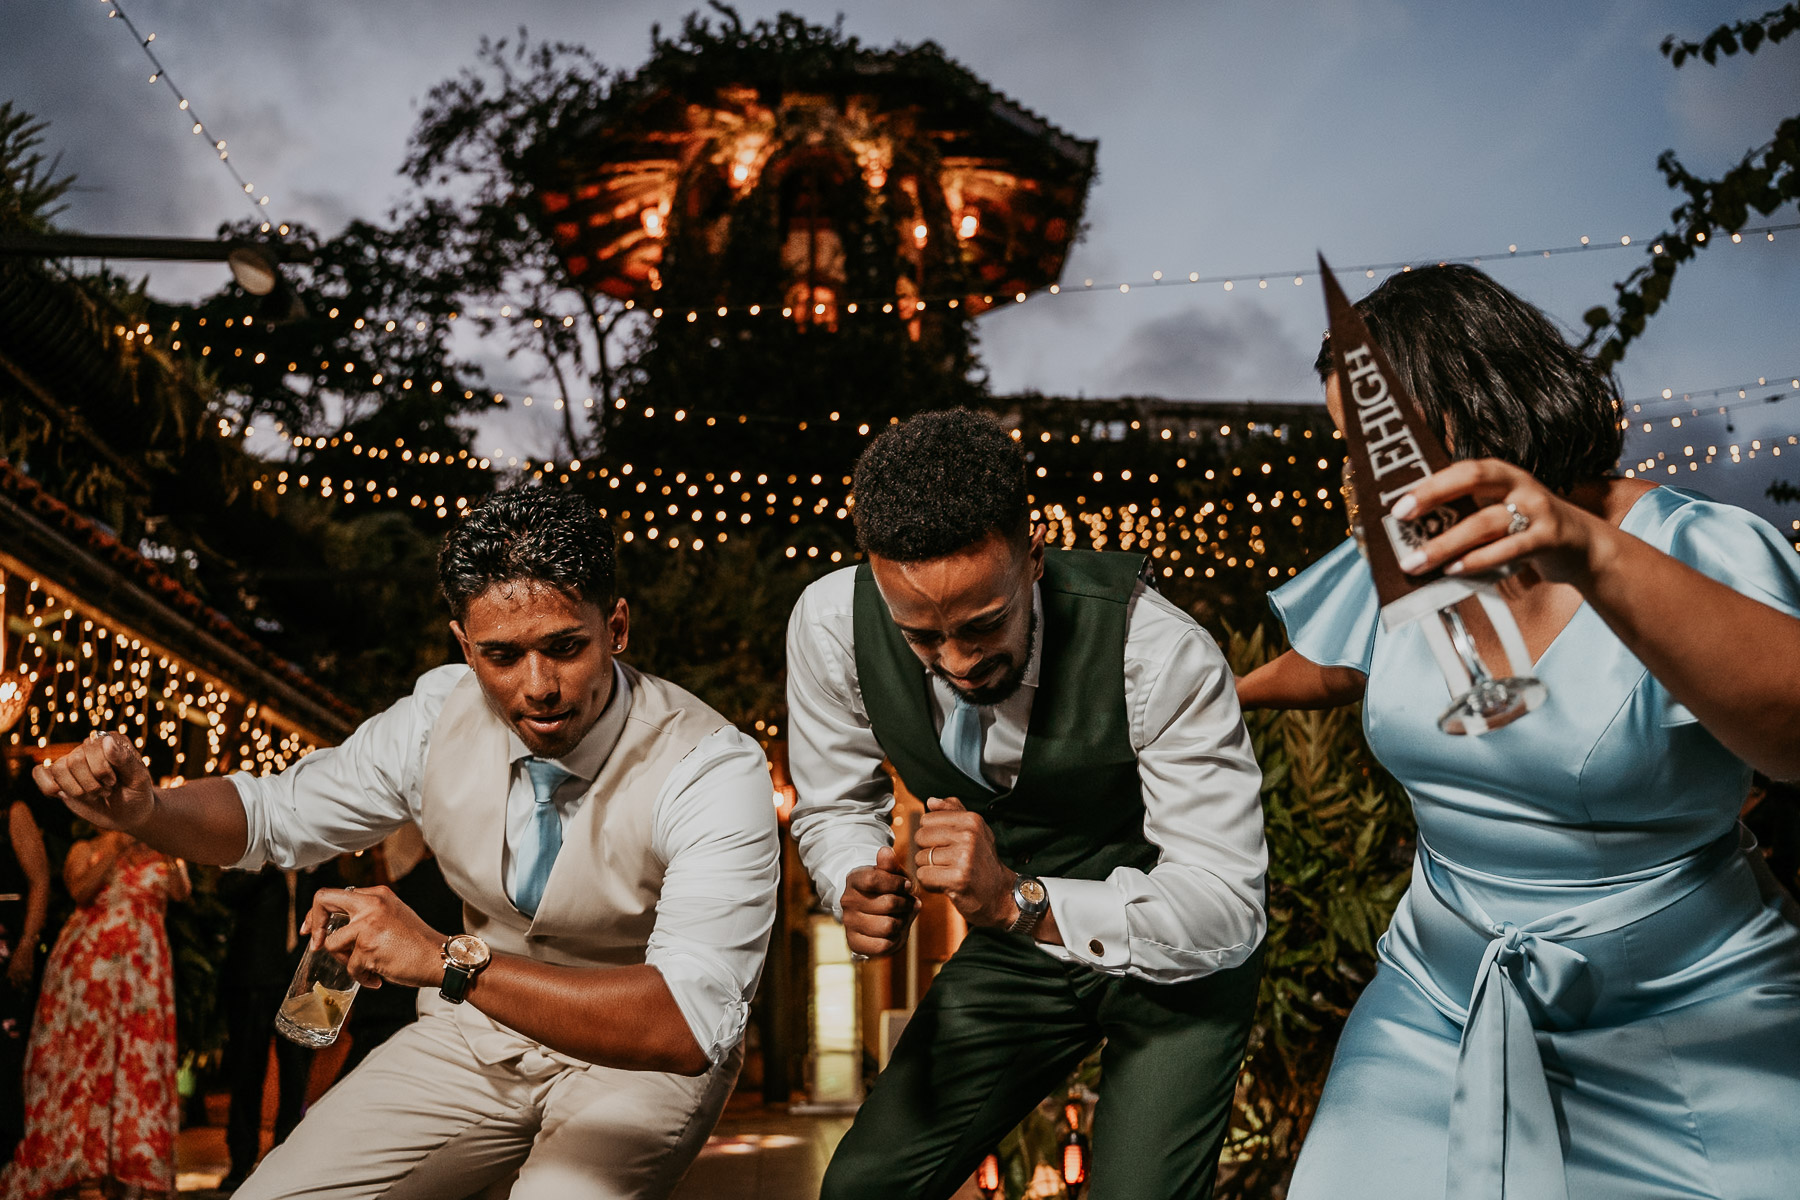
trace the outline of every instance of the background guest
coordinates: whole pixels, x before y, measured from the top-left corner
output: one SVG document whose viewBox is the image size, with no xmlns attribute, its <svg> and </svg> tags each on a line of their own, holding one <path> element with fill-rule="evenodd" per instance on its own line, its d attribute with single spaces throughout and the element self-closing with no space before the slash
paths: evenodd
<svg viewBox="0 0 1800 1200">
<path fill-rule="evenodd" d="M 273 1041 L 278 1099 L 273 1142 L 279 1145 L 302 1117 L 313 1051 L 275 1034 L 273 1017 L 285 995 L 303 945 L 298 930 L 318 885 L 314 874 L 266 866 L 256 872 L 224 872 L 219 881 L 218 892 L 237 914 L 228 942 L 221 983 L 228 1038 L 225 1067 L 230 1094 L 226 1141 L 231 1166 L 219 1190 L 232 1191 L 246 1179 L 259 1158 L 265 1084 Z"/>
<path fill-rule="evenodd" d="M 34 1200 L 96 1180 L 107 1197 L 128 1197 L 172 1191 L 178 1104 L 176 1089 L 176 1032 L 171 958 L 164 923 L 165 902 L 185 899 L 191 891 L 184 865 L 119 832 L 107 831 L 75 843 L 64 864 L 64 879 L 78 906 L 64 926 L 48 959 L 27 1058 L 25 1084 L 25 1133 L 0 1183 L 6 1200 Z"/>
<path fill-rule="evenodd" d="M 4 964 L 5 982 L 0 988 L 0 1157 L 9 1157 L 24 1131 L 23 1068 L 35 994 L 37 953 L 49 905 L 51 874 L 42 834 L 27 803 L 15 797 L 8 806 L 7 837 L 0 845 L 0 964 Z"/>
</svg>

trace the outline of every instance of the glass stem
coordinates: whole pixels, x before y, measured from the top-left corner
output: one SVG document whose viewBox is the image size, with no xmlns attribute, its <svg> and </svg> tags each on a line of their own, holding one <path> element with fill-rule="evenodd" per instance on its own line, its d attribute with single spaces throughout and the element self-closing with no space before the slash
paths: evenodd
<svg viewBox="0 0 1800 1200">
<path fill-rule="evenodd" d="M 1478 686 L 1491 678 L 1475 647 L 1473 639 L 1459 613 L 1455 607 L 1448 607 L 1438 612 L 1449 633 L 1452 644 L 1468 670 L 1473 684 Z"/>
</svg>

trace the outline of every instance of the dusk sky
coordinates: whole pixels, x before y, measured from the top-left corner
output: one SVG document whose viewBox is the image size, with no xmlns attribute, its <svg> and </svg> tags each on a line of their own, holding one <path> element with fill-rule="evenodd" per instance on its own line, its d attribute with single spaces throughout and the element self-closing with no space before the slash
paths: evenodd
<svg viewBox="0 0 1800 1200">
<path fill-rule="evenodd" d="M 1714 175 L 1766 140 L 1800 95 L 1800 38 L 1752 55 L 1672 69 L 1657 48 L 1668 32 L 1696 38 L 1718 23 L 1757 15 L 1769 5 L 1638 0 L 1470 5 L 1376 0 L 1286 5 L 1069 0 L 787 4 L 879 47 L 930 40 L 993 86 L 1070 133 L 1099 141 L 1099 174 L 1063 285 L 1111 284 L 1093 293 L 1038 297 L 980 320 L 981 351 L 995 391 L 1235 400 L 1318 398 L 1310 368 L 1324 316 L 1317 279 L 1292 280 L 1321 250 L 1339 267 L 1483 254 L 1486 269 L 1571 328 L 1642 260 L 1679 198 L 1664 187 L 1654 161 L 1671 148 L 1693 169 Z M 121 0 L 168 68 L 276 217 L 334 232 L 353 216 L 379 220 L 406 192 L 396 172 L 426 90 L 471 63 L 481 35 L 582 42 L 613 67 L 632 70 L 647 57 L 652 23 L 671 29 L 694 4 L 547 0 L 345 3 L 190 0 Z M 0 0 L 0 94 L 51 122 L 47 144 L 80 179 L 61 223 L 76 231 L 206 236 L 252 209 L 151 72 L 141 49 L 101 0 Z M 1660 478 L 1752 506 L 1789 530 L 1800 511 L 1760 499 L 1770 478 L 1800 481 L 1800 445 L 1775 459 L 1766 447 L 1800 431 L 1800 229 L 1718 245 L 1679 273 L 1673 298 L 1619 370 L 1628 400 L 1749 385 L 1747 396 L 1695 397 L 1702 417 L 1659 403 L 1654 434 L 1635 426 L 1626 459 L 1717 446 L 1718 463 Z M 520 411 L 481 433 L 521 454 L 547 452 L 552 437 Z M 223 282 L 215 268 L 157 268 L 151 290 L 172 297 L 211 291 Z M 1160 269 L 1169 280 L 1232 274 L 1235 284 L 1133 286 Z M 1524 251 L 1577 245 L 1584 236 L 1603 249 L 1544 258 Z M 502 387 L 511 368 L 494 353 L 489 380 Z M 1374 284 L 1360 270 L 1343 278 L 1354 296 Z M 1800 222 L 1793 205 L 1752 225 Z M 1765 450 L 1733 467 L 1727 446 Z M 747 22 L 782 6 L 741 4 Z M 1737 404 L 1728 434 L 1718 404 Z"/>
</svg>

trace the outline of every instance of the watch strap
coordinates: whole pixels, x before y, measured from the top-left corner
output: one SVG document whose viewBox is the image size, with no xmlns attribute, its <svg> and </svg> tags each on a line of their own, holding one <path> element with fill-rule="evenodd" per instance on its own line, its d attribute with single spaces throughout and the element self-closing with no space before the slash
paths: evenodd
<svg viewBox="0 0 1800 1200">
<path fill-rule="evenodd" d="M 452 1003 L 464 1003 L 469 986 L 475 974 L 469 969 L 446 961 L 444 968 L 444 976 L 439 989 L 443 998 Z"/>
<path fill-rule="evenodd" d="M 456 937 L 445 940 L 441 949 L 444 971 L 440 992 L 444 999 L 452 1003 L 463 1003 L 474 978 L 488 965 L 488 958 L 473 966 L 465 966 L 452 960 L 450 947 Z M 478 939 L 471 939 L 485 947 Z"/>
</svg>

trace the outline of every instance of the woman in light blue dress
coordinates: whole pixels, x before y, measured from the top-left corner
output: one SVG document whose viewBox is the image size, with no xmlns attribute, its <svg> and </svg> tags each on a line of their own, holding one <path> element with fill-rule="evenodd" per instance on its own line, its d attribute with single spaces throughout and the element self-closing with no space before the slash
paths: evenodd
<svg viewBox="0 0 1800 1200">
<path fill-rule="evenodd" d="M 1540 709 L 1481 737 L 1444 735 L 1435 722 L 1451 698 L 1417 625 L 1381 630 L 1372 577 L 1349 541 L 1272 596 L 1295 648 L 1239 682 L 1245 707 L 1323 707 L 1362 699 L 1368 744 L 1411 795 L 1420 836 L 1412 883 L 1379 947 L 1379 970 L 1350 1015 L 1289 1193 L 1290 1200 L 1791 1200 L 1800 1195 L 1800 919 L 1736 824 L 1754 767 L 1781 779 L 1800 775 L 1800 557 L 1767 522 L 1692 492 L 1611 475 L 1621 444 L 1616 389 L 1537 312 L 1477 271 L 1452 266 L 1395 275 L 1357 306 L 1459 461 L 1414 491 L 1418 512 L 1467 494 L 1490 506 L 1430 543 L 1416 569 L 1459 563 L 1472 572 L 1508 563 L 1536 569 L 1503 585 L 1549 697 Z"/>
</svg>

